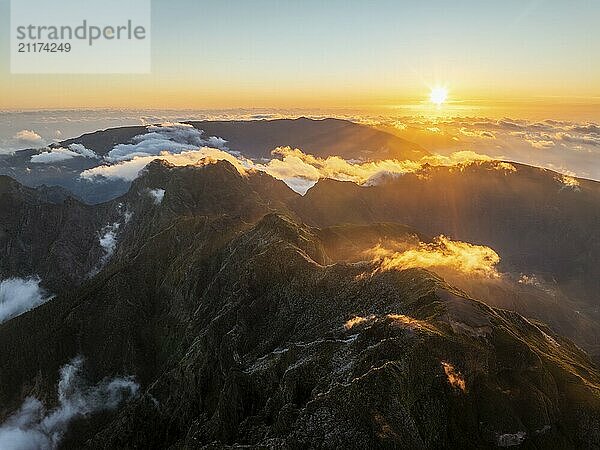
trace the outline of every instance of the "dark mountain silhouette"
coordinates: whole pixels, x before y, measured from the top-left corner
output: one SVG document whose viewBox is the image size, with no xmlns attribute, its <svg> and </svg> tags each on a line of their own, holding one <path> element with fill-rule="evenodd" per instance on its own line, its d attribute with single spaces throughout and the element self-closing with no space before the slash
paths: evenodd
<svg viewBox="0 0 600 450">
<path fill-rule="evenodd" d="M 251 121 L 208 121 L 188 122 L 208 135 L 222 137 L 228 141 L 227 145 L 231 150 L 238 151 L 245 156 L 253 158 L 271 158 L 271 150 L 281 146 L 287 146 L 301 149 L 306 153 L 321 157 L 338 156 L 347 159 L 379 160 L 383 159 L 414 160 L 429 154 L 426 150 L 416 144 L 374 128 L 345 120 L 333 119 L 314 120 L 306 118 L 299 118 L 294 120 L 286 119 Z"/>
<path fill-rule="evenodd" d="M 374 244 L 387 241 L 428 242 L 434 234 L 459 232 L 458 213 L 464 213 L 464 238 L 469 231 L 479 244 L 496 237 L 511 267 L 531 261 L 534 270 L 544 263 L 533 255 L 550 238 L 556 248 L 543 254 L 548 260 L 561 248 L 556 238 L 567 231 L 576 249 L 588 235 L 572 236 L 568 222 L 558 221 L 560 212 L 569 213 L 581 233 L 591 222 L 597 185 L 581 182 L 580 192 L 561 190 L 550 174 L 519 166 L 515 175 L 505 175 L 482 164 L 459 172 L 433 170 L 428 181 L 445 181 L 445 191 L 404 177 L 373 189 L 324 180 L 303 198 L 264 173 L 241 174 L 228 162 L 178 168 L 160 161 L 152 163 L 124 196 L 103 205 L 87 207 L 69 198 L 48 200 L 8 179 L 2 194 L 2 215 L 24 205 L 45 217 L 55 208 L 78 211 L 68 224 L 86 223 L 69 229 L 73 245 L 88 236 L 90 246 L 110 221 L 120 221 L 114 255 L 93 277 L 79 279 L 52 301 L 0 325 L 0 421 L 16 410 L 27 395 L 34 395 L 53 406 L 59 367 L 80 353 L 86 356 L 92 380 L 133 373 L 142 385 L 142 395 L 113 413 L 102 413 L 75 420 L 61 445 L 65 448 L 220 448 L 227 446 L 302 448 L 481 448 L 519 444 L 532 448 L 592 448 L 600 444 L 596 431 L 600 417 L 600 371 L 581 349 L 540 321 L 485 304 L 429 270 L 380 270 L 378 263 L 359 256 Z M 529 246 L 520 241 L 522 259 L 508 241 L 509 231 L 492 226 L 499 217 L 482 201 L 489 200 L 504 213 L 536 205 L 537 223 L 526 218 L 522 226 L 515 211 L 502 224 L 537 241 Z M 518 200 L 499 176 L 525 178 L 513 184 L 515 192 L 528 193 L 532 200 Z M 40 222 L 48 233 L 64 230 L 67 222 Z M 29 256 L 21 256 L 11 273 L 28 270 Z M 53 245 L 37 247 L 35 258 L 46 259 Z M 575 273 L 558 280 L 567 294 Z M 581 257 L 573 262 L 580 272 L 591 267 Z M 86 273 L 90 263 L 73 268 L 73 273 Z M 509 284 L 497 287 L 510 294 L 515 288 Z M 436 208 L 445 206 L 450 211 L 434 215 Z M 477 235 L 468 220 L 483 228 Z M 595 255 L 593 240 L 588 242 L 590 255 Z M 417 220 L 417 204 L 425 216 Z M 165 191 L 158 201 L 152 192 Z M 559 270 L 549 260 L 547 270 Z M 433 201 L 440 192 L 447 200 Z M 468 191 L 469 201 L 457 198 Z M 38 237 L 20 237 L 26 243 Z"/>
</svg>

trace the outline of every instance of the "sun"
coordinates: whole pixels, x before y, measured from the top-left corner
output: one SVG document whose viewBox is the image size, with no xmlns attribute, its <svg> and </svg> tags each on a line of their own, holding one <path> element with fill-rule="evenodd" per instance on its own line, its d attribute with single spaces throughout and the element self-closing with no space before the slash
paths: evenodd
<svg viewBox="0 0 600 450">
<path fill-rule="evenodd" d="M 435 87 L 431 89 L 430 96 L 430 101 L 435 104 L 435 105 L 440 106 L 446 101 L 448 95 L 448 91 L 447 88 L 443 87 Z"/>
</svg>

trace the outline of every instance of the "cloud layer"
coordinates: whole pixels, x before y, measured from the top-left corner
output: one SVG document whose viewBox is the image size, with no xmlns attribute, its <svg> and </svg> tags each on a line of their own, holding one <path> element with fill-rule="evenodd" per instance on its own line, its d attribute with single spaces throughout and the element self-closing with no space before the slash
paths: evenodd
<svg viewBox="0 0 600 450">
<path fill-rule="evenodd" d="M 58 147 L 46 148 L 40 153 L 33 155 L 30 160 L 32 163 L 43 164 L 52 164 L 69 160 L 76 157 L 82 157 L 94 159 L 99 159 L 99 156 L 93 151 L 88 149 L 81 144 L 74 143 L 68 146 L 68 148 Z"/>
<path fill-rule="evenodd" d="M 294 148 L 282 147 L 273 150 L 273 158 L 269 161 L 253 161 L 228 151 L 225 140 L 217 137 L 206 137 L 202 131 L 187 124 L 171 122 L 147 126 L 148 133 L 135 136 L 131 143 L 116 145 L 107 155 L 99 166 L 86 170 L 79 175 L 82 180 L 93 181 L 120 180 L 131 181 L 138 177 L 145 166 L 155 159 L 163 159 L 176 166 L 203 165 L 219 160 L 226 160 L 234 164 L 240 173 L 255 170 L 263 171 L 286 182 L 292 189 L 303 194 L 321 178 L 329 178 L 366 185 L 374 185 L 404 174 L 418 172 L 426 165 L 463 167 L 470 164 L 501 160 L 512 160 L 545 167 L 561 172 L 564 176 L 559 182 L 566 188 L 578 190 L 578 182 L 573 175 L 580 175 L 600 178 L 600 167 L 589 162 L 594 155 L 600 156 L 600 127 L 592 123 L 578 123 L 548 120 L 536 122 L 512 119 L 456 118 L 371 118 L 357 117 L 356 119 L 414 141 L 433 151 L 433 155 L 414 161 L 381 160 L 367 161 L 345 160 L 339 157 L 318 158 Z M 95 153 L 79 144 L 73 144 L 66 148 L 53 148 L 31 157 L 31 162 L 39 164 L 59 163 L 77 157 L 100 159 Z M 491 166 L 509 173 L 517 170 L 508 163 L 493 162 Z"/>
<path fill-rule="evenodd" d="M 160 155 L 164 152 L 175 154 L 204 147 L 216 147 L 225 148 L 225 140 L 219 138 L 211 137 L 204 139 L 203 132 L 187 124 L 167 122 L 157 126 L 147 126 L 148 133 L 136 136 L 132 139 L 132 143 L 128 144 L 118 144 L 107 155 L 106 160 L 110 162 L 116 162 L 130 160 L 137 157 L 143 157 L 156 156 Z"/>
<path fill-rule="evenodd" d="M 119 179 L 127 181 L 132 181 L 138 177 L 143 169 L 151 162 L 157 159 L 165 160 L 172 164 L 177 166 L 198 165 L 202 165 L 219 160 L 227 160 L 233 164 L 242 172 L 245 170 L 242 161 L 233 155 L 224 151 L 212 148 L 204 147 L 194 150 L 184 150 L 179 153 L 172 153 L 168 151 L 164 151 L 154 156 L 149 156 L 129 155 L 130 159 L 124 160 L 114 164 L 107 164 L 83 171 L 80 176 L 82 179 L 90 181 L 100 181 L 114 179 Z"/>
<path fill-rule="evenodd" d="M 176 166 L 203 165 L 219 160 L 230 161 L 242 174 L 252 170 L 263 171 L 286 182 L 291 188 L 303 194 L 321 178 L 328 178 L 368 185 L 378 184 L 388 178 L 419 171 L 426 165 L 435 166 L 461 166 L 493 160 L 489 156 L 470 151 L 460 151 L 445 155 L 436 155 L 425 157 L 418 161 L 383 160 L 379 161 L 349 161 L 336 156 L 321 158 L 306 154 L 301 150 L 288 147 L 280 147 L 273 150 L 273 159 L 267 162 L 256 162 L 228 152 L 226 148 L 214 148 L 204 145 L 212 142 L 224 146 L 224 141 L 217 138 L 204 139 L 201 131 L 184 124 L 167 123 L 160 126 L 148 127 L 149 133 L 135 137 L 132 144 L 118 144 L 108 155 L 103 165 L 86 170 L 80 174 L 81 179 L 92 181 L 116 179 L 131 181 L 138 177 L 145 166 L 155 159 L 163 159 Z M 514 167 L 504 163 L 498 163 L 497 169 L 515 171 Z"/>
<path fill-rule="evenodd" d="M 418 143 L 432 152 L 446 154 L 460 150 L 472 150 L 489 155 L 496 159 L 503 159 L 547 168 L 571 175 L 600 180 L 600 165 L 595 163 L 600 157 L 600 125 L 589 122 L 576 122 L 553 120 L 532 121 L 512 118 L 495 119 L 472 117 L 436 118 L 414 117 L 402 117 L 400 118 L 380 118 L 369 123 L 383 128 L 401 137 Z"/>
<path fill-rule="evenodd" d="M 173 123 L 184 120 L 247 120 L 306 117 L 318 119 L 326 117 L 336 117 L 379 127 L 419 144 L 433 153 L 446 155 L 466 150 L 502 159 L 548 168 L 569 175 L 600 180 L 600 167 L 597 163 L 600 150 L 600 127 L 599 123 L 558 120 L 523 120 L 512 118 L 493 119 L 481 117 L 459 117 L 429 118 L 419 116 L 371 115 L 356 111 L 336 111 L 315 113 L 310 111 L 261 109 L 239 109 L 223 111 L 212 110 L 184 111 L 105 110 L 101 111 L 50 111 L 0 112 L 0 154 L 35 145 L 15 139 L 19 132 L 36 130 L 28 137 L 35 139 L 34 133 L 48 143 L 62 137 L 77 136 L 83 133 L 117 126 L 147 124 L 169 121 Z M 218 138 L 205 137 L 202 146 L 224 149 L 223 143 L 216 143 Z M 197 145 L 188 141 L 187 145 Z"/>
<path fill-rule="evenodd" d="M 383 182 L 387 179 L 422 170 L 426 165 L 433 166 L 453 166 L 460 167 L 493 160 L 488 156 L 469 151 L 456 152 L 446 156 L 440 155 L 427 156 L 416 161 L 412 160 L 384 160 L 363 162 L 359 161 L 349 161 L 336 156 L 321 158 L 304 153 L 299 149 L 293 149 L 289 147 L 280 147 L 273 151 L 273 156 L 278 156 L 282 159 L 275 158 L 264 164 L 251 164 L 252 169 L 264 171 L 277 178 L 285 181 L 292 180 L 295 184 L 287 184 L 298 192 L 303 193 L 321 178 L 328 178 L 343 181 L 351 181 L 363 185 L 375 185 Z M 494 167 L 499 170 L 513 171 L 515 168 L 505 163 L 497 163 Z"/>
<path fill-rule="evenodd" d="M 156 205 L 160 205 L 162 203 L 166 191 L 164 189 L 160 189 L 156 188 L 158 189 L 152 189 L 148 191 L 148 194 Z"/>
</svg>

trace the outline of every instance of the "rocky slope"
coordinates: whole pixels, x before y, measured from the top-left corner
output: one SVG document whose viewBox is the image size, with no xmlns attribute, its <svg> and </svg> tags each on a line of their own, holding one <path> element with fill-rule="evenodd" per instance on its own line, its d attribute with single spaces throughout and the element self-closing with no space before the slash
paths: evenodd
<svg viewBox="0 0 600 450">
<path fill-rule="evenodd" d="M 115 234 L 119 247 L 98 274 L 30 312 L 0 325 L 0 419 L 4 420 L 30 394 L 54 405 L 58 368 L 78 354 L 85 355 L 92 380 L 133 373 L 142 385 L 142 394 L 115 413 L 93 415 L 73 422 L 62 444 L 63 448 L 216 448 L 242 446 L 288 448 L 489 448 L 519 444 L 526 448 L 593 448 L 600 445 L 600 372 L 583 351 L 542 323 L 477 301 L 432 272 L 420 269 L 384 270 L 374 260 L 357 257 L 367 245 L 389 239 L 417 242 L 430 239 L 421 230 L 394 223 L 369 223 L 315 227 L 301 223 L 309 210 L 288 187 L 264 174 L 240 174 L 227 162 L 191 167 L 175 167 L 155 161 L 120 200 L 89 209 L 104 220 L 88 230 L 93 242 L 109 213 L 119 205 L 129 214 Z M 314 217 L 325 217 L 323 205 L 315 200 Z M 331 214 L 349 211 L 343 201 Z"/>
<path fill-rule="evenodd" d="M 551 171 L 518 164 L 503 167 L 494 161 L 458 167 L 426 167 L 420 172 L 390 179 L 375 186 L 358 186 L 353 183 L 330 180 L 322 180 L 303 197 L 297 198 L 293 207 L 304 221 L 319 227 L 343 223 L 365 224 L 382 221 L 406 224 L 432 236 L 443 234 L 459 240 L 490 246 L 501 255 L 505 269 L 528 274 L 534 273 L 555 281 L 578 298 L 595 305 L 599 303 L 600 281 L 600 183 L 568 178 Z"/>
<path fill-rule="evenodd" d="M 104 226 L 114 223 L 121 216 L 116 204 L 110 204 L 94 207 L 84 204 L 69 193 L 56 187 L 28 188 L 7 177 L 0 176 L 0 280 L 12 277 L 25 277 L 36 275 L 43 279 L 46 286 L 53 292 L 61 292 L 82 282 L 102 257 L 104 251 L 100 243 L 100 232 Z"/>
</svg>

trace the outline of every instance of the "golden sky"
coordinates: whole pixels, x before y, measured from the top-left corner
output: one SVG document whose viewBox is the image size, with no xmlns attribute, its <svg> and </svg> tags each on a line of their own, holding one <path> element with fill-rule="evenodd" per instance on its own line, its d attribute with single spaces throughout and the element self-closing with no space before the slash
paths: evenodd
<svg viewBox="0 0 600 450">
<path fill-rule="evenodd" d="M 248 2 L 194 2 L 187 0 L 152 2 L 152 73 L 141 75 L 10 75 L 8 45 L 0 49 L 0 109 L 95 108 L 150 108 L 173 109 L 236 108 L 356 108 L 370 111 L 462 115 L 512 115 L 586 118 L 590 120 L 600 112 L 600 57 L 600 41 L 595 22 L 600 13 L 600 2 L 581 0 L 570 2 L 547 1 L 461 2 L 330 1 L 282 2 L 263 0 Z M 442 109 L 435 109 L 426 101 L 433 86 L 446 86 L 450 94 Z M 0 33 L 3 42 L 8 40 L 8 0 L 0 0 L 0 16 L 7 22 Z"/>
</svg>

